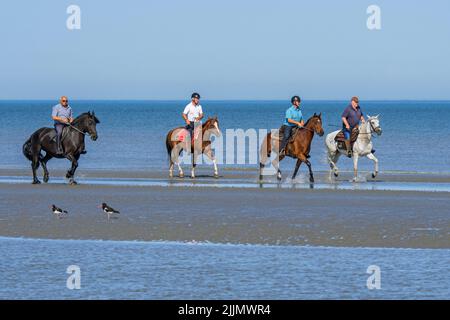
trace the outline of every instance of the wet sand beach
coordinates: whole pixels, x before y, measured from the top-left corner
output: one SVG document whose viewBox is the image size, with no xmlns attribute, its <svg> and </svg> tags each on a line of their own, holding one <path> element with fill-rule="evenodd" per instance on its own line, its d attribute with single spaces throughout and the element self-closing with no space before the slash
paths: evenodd
<svg viewBox="0 0 450 320">
<path fill-rule="evenodd" d="M 54 183 L 39 185 L 2 183 L 0 187 L 0 236 L 60 239 L 83 239 L 206 242 L 241 244 L 298 245 L 354 247 L 437 248 L 450 248 L 450 218 L 448 212 L 450 201 L 449 192 L 337 190 L 320 190 L 280 188 L 219 188 L 201 187 L 189 188 L 178 186 L 124 186 L 83 184 L 72 186 Z M 122 212 L 117 219 L 108 220 L 101 210 L 95 206 L 104 201 Z M 57 219 L 51 214 L 49 206 L 53 203 L 69 211 L 67 218 Z"/>
</svg>

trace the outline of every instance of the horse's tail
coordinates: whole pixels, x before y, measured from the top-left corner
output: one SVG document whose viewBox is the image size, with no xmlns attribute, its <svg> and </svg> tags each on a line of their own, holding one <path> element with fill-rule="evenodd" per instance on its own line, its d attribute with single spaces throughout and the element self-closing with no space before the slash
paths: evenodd
<svg viewBox="0 0 450 320">
<path fill-rule="evenodd" d="M 173 130 L 169 131 L 169 132 L 166 137 L 166 144 L 167 154 L 170 160 L 171 157 L 172 147 L 171 141 L 171 137 Z"/>
<path fill-rule="evenodd" d="M 32 136 L 23 144 L 23 146 L 22 150 L 25 157 L 30 161 L 32 161 L 31 143 Z"/>
<path fill-rule="evenodd" d="M 267 161 L 268 157 L 269 159 L 271 155 L 271 134 L 270 132 L 264 137 L 260 150 L 260 165 L 264 166 L 264 165 Z"/>
</svg>

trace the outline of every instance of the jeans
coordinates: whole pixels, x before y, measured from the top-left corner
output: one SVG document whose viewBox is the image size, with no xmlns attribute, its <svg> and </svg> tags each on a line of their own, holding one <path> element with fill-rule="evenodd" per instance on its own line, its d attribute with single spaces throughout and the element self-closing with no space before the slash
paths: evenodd
<svg viewBox="0 0 450 320">
<path fill-rule="evenodd" d="M 350 127 L 350 129 L 348 129 L 344 126 L 346 125 L 343 125 L 343 129 L 342 129 L 344 134 L 345 140 L 350 140 L 352 131 L 353 129 L 353 127 Z"/>
<path fill-rule="evenodd" d="M 283 125 L 284 130 L 283 139 L 281 144 L 280 149 L 281 150 L 285 148 L 288 142 L 290 137 L 291 137 L 292 131 L 294 127 L 292 126 Z"/>
</svg>

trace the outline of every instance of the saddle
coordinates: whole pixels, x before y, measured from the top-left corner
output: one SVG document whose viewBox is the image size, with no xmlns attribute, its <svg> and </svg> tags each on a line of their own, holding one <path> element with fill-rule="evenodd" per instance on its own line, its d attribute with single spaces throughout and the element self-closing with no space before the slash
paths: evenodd
<svg viewBox="0 0 450 320">
<path fill-rule="evenodd" d="M 65 126 L 62 131 L 61 138 L 61 142 L 63 142 L 68 134 L 69 130 L 67 129 L 70 127 L 66 126 Z M 57 134 L 55 129 L 53 130 L 52 130 L 50 135 L 51 137 L 51 141 L 57 142 L 56 141 L 56 136 Z"/>
<path fill-rule="evenodd" d="M 183 128 L 181 129 L 183 130 L 179 130 L 178 134 L 175 136 L 175 140 L 180 142 L 184 142 L 189 135 L 189 131 L 187 129 Z M 197 139 L 199 135 L 201 128 L 202 127 L 197 127 L 194 129 L 194 133 L 192 138 L 191 136 L 191 145 L 194 145 L 195 139 Z"/>
<path fill-rule="evenodd" d="M 284 132 L 285 126 L 281 126 L 277 133 L 276 131 L 273 136 L 274 138 L 279 140 L 280 141 L 282 140 L 284 136 Z M 295 126 L 292 130 L 291 135 L 288 141 L 288 144 L 292 142 L 295 138 L 295 136 L 300 128 L 296 127 Z"/>
<path fill-rule="evenodd" d="M 335 140 L 337 143 L 339 149 L 346 149 L 345 144 L 345 138 L 344 133 L 342 130 L 336 135 Z M 352 149 L 354 143 L 357 139 L 359 134 L 359 129 L 356 127 L 352 130 L 350 138 L 350 142 Z"/>
</svg>

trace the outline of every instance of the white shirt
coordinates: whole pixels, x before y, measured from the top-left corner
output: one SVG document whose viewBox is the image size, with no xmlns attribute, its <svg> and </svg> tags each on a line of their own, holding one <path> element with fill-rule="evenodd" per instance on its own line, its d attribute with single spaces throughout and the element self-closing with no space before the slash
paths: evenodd
<svg viewBox="0 0 450 320">
<path fill-rule="evenodd" d="M 185 108 L 183 112 L 183 113 L 187 115 L 188 120 L 192 122 L 203 113 L 201 105 L 199 103 L 196 107 L 191 101 Z"/>
</svg>

